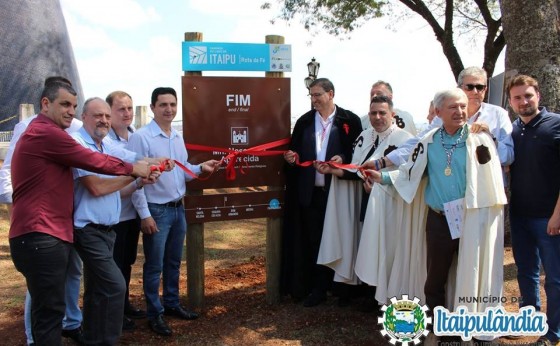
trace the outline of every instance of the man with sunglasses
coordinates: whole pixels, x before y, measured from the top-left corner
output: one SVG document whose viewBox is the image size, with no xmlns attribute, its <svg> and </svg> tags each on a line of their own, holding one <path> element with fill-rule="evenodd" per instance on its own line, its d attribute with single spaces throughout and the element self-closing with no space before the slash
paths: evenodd
<svg viewBox="0 0 560 346">
<path fill-rule="evenodd" d="M 466 94 L 468 98 L 467 114 L 467 118 L 466 122 L 471 126 L 471 132 L 476 133 L 483 131 L 490 133 L 495 140 L 501 165 L 505 167 L 510 165 L 513 161 L 513 142 L 511 137 L 512 127 L 507 111 L 500 107 L 483 102 L 487 88 L 487 75 L 486 71 L 478 67 L 472 66 L 465 69 L 459 73 L 457 84 Z M 423 136 L 434 128 L 438 128 L 442 125 L 442 121 L 436 116 L 427 129 L 419 133 L 416 137 L 412 138 L 404 144 L 398 149 L 390 153 L 384 158 L 387 166 L 396 165 L 401 165 L 407 162 L 409 156 L 412 150 Z"/>
<path fill-rule="evenodd" d="M 461 71 L 458 77 L 458 85 L 466 94 L 468 98 L 467 117 L 467 122 L 473 126 L 473 131 L 478 131 L 478 129 L 489 132 L 495 140 L 497 147 L 500 160 L 502 166 L 509 166 L 513 161 L 513 141 L 511 137 L 512 129 L 512 124 L 507 111 L 500 107 L 483 102 L 487 91 L 487 74 L 485 70 L 478 67 L 472 66 Z"/>
</svg>

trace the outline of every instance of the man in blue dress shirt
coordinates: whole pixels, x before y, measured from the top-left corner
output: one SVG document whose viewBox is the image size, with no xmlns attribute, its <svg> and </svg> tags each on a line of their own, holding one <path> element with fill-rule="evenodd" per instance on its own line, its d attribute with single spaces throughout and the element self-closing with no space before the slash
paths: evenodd
<svg viewBox="0 0 560 346">
<path fill-rule="evenodd" d="M 131 195 L 149 181 L 126 176 L 116 177 L 93 173 L 80 169 L 73 169 L 74 181 L 74 233 L 75 247 L 83 261 L 85 289 L 84 293 L 83 322 L 85 344 L 103 344 L 112 345 L 117 343 L 122 328 L 126 287 L 124 278 L 113 258 L 113 249 L 116 235 L 112 226 L 118 223 L 121 210 L 121 196 Z M 109 105 L 101 98 L 93 98 L 86 101 L 83 108 L 83 127 L 72 136 L 86 148 L 106 154 L 116 154 L 119 150 L 104 140 L 111 126 Z M 151 176 L 154 180 L 160 173 L 156 171 Z"/>
<path fill-rule="evenodd" d="M 163 318 L 163 314 L 169 315 L 188 320 L 196 319 L 198 315 L 181 306 L 179 298 L 179 273 L 186 233 L 186 220 L 182 200 L 186 192 L 186 181 L 193 178 L 178 168 L 162 175 L 158 182 L 145 188 L 147 204 L 143 207 L 136 206 L 141 219 L 141 227 L 145 260 L 143 271 L 144 292 L 147 306 L 147 315 L 150 327 L 155 333 L 166 336 L 172 335 L 172 331 Z M 141 156 L 160 157 L 168 157 L 180 162 L 196 174 L 213 172 L 219 163 L 215 160 L 210 160 L 198 165 L 187 163 L 188 157 L 183 138 L 171 125 L 177 113 L 177 95 L 174 89 L 165 87 L 155 88 L 152 94 L 150 107 L 154 115 L 154 120 L 130 136 L 128 148 Z M 163 279 L 163 305 L 160 300 L 159 289 L 162 275 Z"/>
</svg>

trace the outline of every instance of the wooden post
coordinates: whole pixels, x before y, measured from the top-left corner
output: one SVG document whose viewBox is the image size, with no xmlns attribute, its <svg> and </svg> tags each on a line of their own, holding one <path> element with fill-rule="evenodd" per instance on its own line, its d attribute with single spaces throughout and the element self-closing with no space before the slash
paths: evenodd
<svg viewBox="0 0 560 346">
<path fill-rule="evenodd" d="M 19 121 L 22 121 L 34 115 L 35 113 L 33 104 L 20 104 L 19 107 Z"/>
<path fill-rule="evenodd" d="M 271 218 L 267 218 L 266 243 L 266 301 L 270 304 L 276 304 L 280 302 L 280 281 L 281 265 L 282 223 L 283 219 L 279 217 L 275 218 Z M 284 44 L 284 36 L 268 35 L 265 38 L 265 42 L 269 44 Z M 265 76 L 269 78 L 284 78 L 284 72 L 266 72 Z M 283 187 L 273 186 L 269 186 L 267 190 L 281 190 Z"/>
<path fill-rule="evenodd" d="M 202 308 L 204 305 L 204 286 L 205 282 L 204 259 L 204 223 L 188 223 L 187 219 L 186 253 L 187 282 L 188 300 L 188 306 L 191 308 Z M 203 39 L 203 34 L 198 32 L 187 32 L 184 36 L 186 41 L 194 41 L 201 42 Z M 186 199 L 190 196 L 202 195 L 204 190 L 189 190 Z M 202 75 L 202 72 L 193 72 L 187 71 L 184 76 L 189 76 Z"/>
</svg>

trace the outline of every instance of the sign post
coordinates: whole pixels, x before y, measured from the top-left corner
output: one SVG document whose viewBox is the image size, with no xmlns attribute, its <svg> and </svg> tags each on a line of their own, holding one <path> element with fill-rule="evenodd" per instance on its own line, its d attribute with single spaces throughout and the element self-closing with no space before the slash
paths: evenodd
<svg viewBox="0 0 560 346">
<path fill-rule="evenodd" d="M 204 303 L 204 257 L 203 222 L 267 217 L 266 270 L 267 302 L 276 304 L 279 300 L 281 233 L 284 191 L 284 162 L 281 152 L 287 148 L 287 140 L 290 135 L 290 88 L 289 79 L 283 77 L 283 72 L 291 69 L 291 54 L 289 46 L 283 45 L 283 38 L 278 36 L 267 36 L 267 44 L 220 44 L 196 42 L 183 42 L 183 68 L 201 70 L 205 68 L 216 69 L 233 70 L 239 70 L 239 62 L 243 62 L 243 69 L 267 70 L 266 78 L 256 77 L 202 77 L 200 72 L 187 72 L 182 79 L 183 132 L 191 162 L 201 162 L 211 159 L 219 160 L 226 159 L 227 168 L 223 166 L 207 180 L 194 180 L 188 183 L 188 195 L 185 201 L 185 210 L 188 224 L 187 241 L 187 276 L 189 303 L 192 307 L 202 307 Z M 247 63 L 249 55 L 254 64 Z M 185 39 L 193 38 L 186 33 Z M 201 35 L 195 38 L 202 39 Z"/>
</svg>

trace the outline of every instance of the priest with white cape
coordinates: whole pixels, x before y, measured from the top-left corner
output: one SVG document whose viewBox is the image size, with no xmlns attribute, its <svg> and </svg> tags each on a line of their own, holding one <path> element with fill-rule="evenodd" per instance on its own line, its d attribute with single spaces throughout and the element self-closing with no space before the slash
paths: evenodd
<svg viewBox="0 0 560 346">
<path fill-rule="evenodd" d="M 327 206 L 322 238 L 317 263 L 325 265 L 335 270 L 334 281 L 354 285 L 359 283 L 354 268 L 360 237 L 362 223 L 368 196 L 364 191 L 362 174 L 355 169 L 345 170 L 333 167 L 323 163 L 315 165 L 321 174 L 334 174 L 331 184 Z M 371 101 L 369 115 L 372 127 L 362 132 L 356 141 L 352 161 L 352 165 L 360 165 L 367 161 L 374 161 L 381 170 L 384 165 L 381 158 L 391 151 L 395 149 L 411 137 L 409 133 L 397 127 L 393 122 L 394 113 L 391 99 L 384 96 L 376 96 Z"/>
<path fill-rule="evenodd" d="M 486 308 L 499 305 L 503 284 L 503 207 L 507 202 L 504 190 L 500 163 L 495 144 L 488 133 L 472 133 L 465 122 L 466 118 L 467 97 L 462 90 L 457 88 L 443 91 L 436 94 L 434 101 L 436 112 L 443 122 L 442 128 L 431 131 L 421 139 L 407 162 L 396 171 L 384 173 L 370 171 L 369 179 L 382 184 L 392 184 L 405 203 L 410 203 L 414 215 L 425 215 L 411 219 L 415 239 L 420 240 L 424 234 L 427 243 L 412 244 L 419 248 L 427 246 L 426 251 L 416 251 L 410 263 L 427 263 L 427 274 L 424 289 L 426 303 L 432 311 L 436 306 L 443 306 L 454 312 L 458 306 L 465 306 L 469 312 L 484 312 Z M 410 268 L 408 275 L 414 276 L 416 271 L 422 271 L 420 265 Z M 452 294 L 448 288 L 454 288 Z"/>
</svg>

